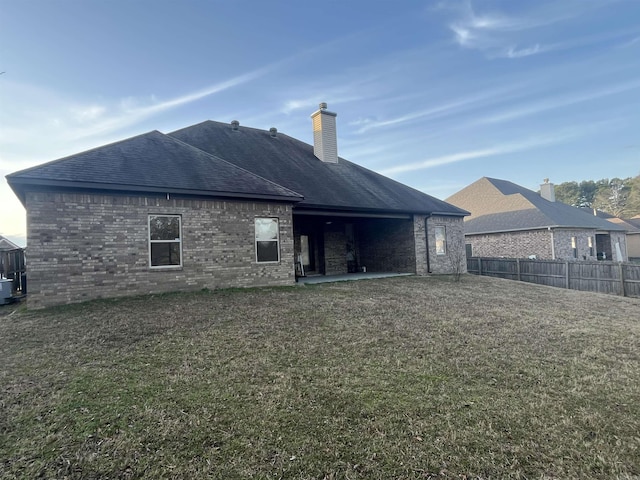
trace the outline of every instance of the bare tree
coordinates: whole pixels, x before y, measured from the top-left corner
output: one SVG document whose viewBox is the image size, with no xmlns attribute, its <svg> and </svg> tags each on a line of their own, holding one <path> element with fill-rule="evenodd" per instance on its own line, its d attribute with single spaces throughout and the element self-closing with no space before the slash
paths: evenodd
<svg viewBox="0 0 640 480">
<path fill-rule="evenodd" d="M 466 258 L 466 250 L 464 233 L 461 231 L 457 233 L 450 238 L 450 242 L 448 247 L 449 259 L 455 282 L 460 282 L 461 275 L 467 271 Z"/>
</svg>

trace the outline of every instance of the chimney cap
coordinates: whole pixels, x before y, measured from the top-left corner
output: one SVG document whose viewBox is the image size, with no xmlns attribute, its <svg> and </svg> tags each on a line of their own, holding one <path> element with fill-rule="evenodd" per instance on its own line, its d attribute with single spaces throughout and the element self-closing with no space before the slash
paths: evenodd
<svg viewBox="0 0 640 480">
<path fill-rule="evenodd" d="M 319 109 L 322 110 L 326 110 L 328 107 L 326 102 L 321 102 L 319 105 Z"/>
</svg>

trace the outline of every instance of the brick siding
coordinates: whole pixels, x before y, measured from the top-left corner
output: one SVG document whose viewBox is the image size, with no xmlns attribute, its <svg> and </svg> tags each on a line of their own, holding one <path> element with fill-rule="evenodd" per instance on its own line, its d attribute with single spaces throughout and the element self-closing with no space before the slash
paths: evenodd
<svg viewBox="0 0 640 480">
<path fill-rule="evenodd" d="M 552 259 L 553 257 L 551 238 L 551 233 L 546 230 L 536 230 L 516 232 L 486 234 L 476 235 L 466 235 L 466 242 L 472 245 L 472 256 L 487 257 L 526 258 L 534 254 L 538 259 Z"/>
<path fill-rule="evenodd" d="M 425 215 L 414 215 L 415 256 L 417 260 L 416 265 L 416 274 L 425 275 L 429 273 L 442 274 L 448 274 L 455 273 L 454 265 L 458 264 L 460 273 L 466 273 L 466 259 L 463 228 L 463 217 L 432 216 L 426 219 L 428 231 L 429 265 L 427 265 L 427 242 L 425 238 Z M 435 226 L 444 226 L 446 237 L 446 252 L 443 256 L 436 253 Z"/>
<path fill-rule="evenodd" d="M 416 263 L 413 229 L 413 222 L 408 219 L 368 219 L 361 222 L 357 231 L 359 250 L 359 265 L 366 267 L 367 272 L 415 273 Z"/>
<path fill-rule="evenodd" d="M 489 257 L 526 258 L 532 255 L 539 259 L 588 260 L 597 260 L 596 230 L 555 228 L 551 230 L 546 229 L 474 235 L 466 235 L 466 242 L 471 244 L 473 256 Z M 610 238 L 607 242 L 606 248 L 615 251 L 615 242 L 619 242 L 626 261 L 626 245 L 624 233 L 610 232 Z M 572 237 L 576 237 L 576 253 L 574 254 L 572 243 Z M 591 237 L 593 247 L 592 252 L 589 246 L 589 237 Z M 608 259 L 612 259 L 608 252 Z"/>
<path fill-rule="evenodd" d="M 295 282 L 293 258 L 292 211 L 291 205 L 277 203 L 201 200 L 144 196 L 117 196 L 71 193 L 29 192 L 26 199 L 28 231 L 27 270 L 29 286 L 28 307 L 36 308 L 98 298 L 193 289 L 291 284 Z M 149 269 L 148 214 L 181 214 L 182 230 L 182 268 Z M 278 217 L 280 233 L 280 261 L 273 263 L 256 263 L 254 221 L 255 217 Z"/>
</svg>

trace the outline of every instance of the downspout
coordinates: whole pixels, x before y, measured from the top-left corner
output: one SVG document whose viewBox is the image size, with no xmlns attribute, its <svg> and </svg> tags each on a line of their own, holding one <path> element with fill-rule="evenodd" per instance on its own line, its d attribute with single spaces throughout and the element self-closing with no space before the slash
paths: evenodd
<svg viewBox="0 0 640 480">
<path fill-rule="evenodd" d="M 551 238 L 551 247 L 552 259 L 554 260 L 556 259 L 555 252 L 555 248 L 554 233 L 551 227 L 548 227 L 549 232 L 550 230 Z"/>
<path fill-rule="evenodd" d="M 428 236 L 428 220 L 432 215 L 433 214 L 429 214 L 425 216 L 425 235 L 426 253 L 427 273 L 430 274 L 432 273 L 430 265 L 429 243 Z"/>
</svg>

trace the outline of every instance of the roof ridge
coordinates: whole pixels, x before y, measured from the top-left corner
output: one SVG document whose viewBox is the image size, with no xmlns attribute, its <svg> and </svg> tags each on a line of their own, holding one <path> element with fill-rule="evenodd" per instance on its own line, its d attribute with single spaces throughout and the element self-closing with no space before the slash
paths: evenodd
<svg viewBox="0 0 640 480">
<path fill-rule="evenodd" d="M 250 171 L 244 168 L 232 163 L 216 155 L 214 155 L 199 148 L 174 137 L 170 133 L 165 135 L 172 140 L 204 154 L 219 161 L 223 162 L 231 166 L 236 169 L 244 172 L 249 174 L 254 177 L 292 193 L 292 196 L 297 196 L 304 199 L 304 195 L 294 191 L 284 186 L 265 178 Z"/>
</svg>

